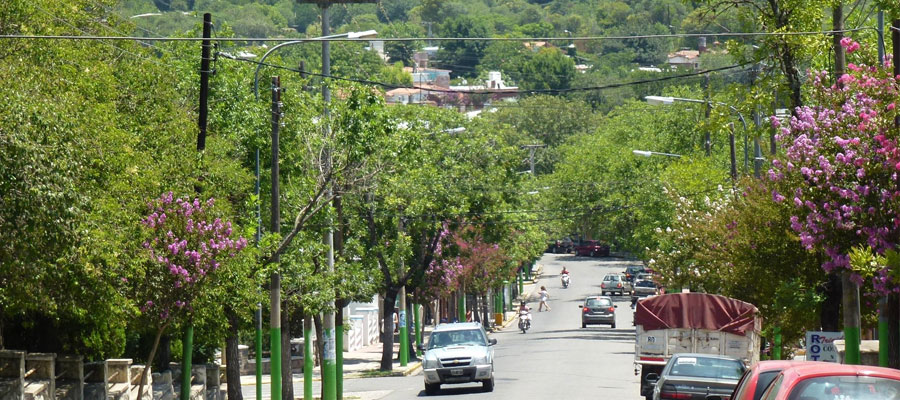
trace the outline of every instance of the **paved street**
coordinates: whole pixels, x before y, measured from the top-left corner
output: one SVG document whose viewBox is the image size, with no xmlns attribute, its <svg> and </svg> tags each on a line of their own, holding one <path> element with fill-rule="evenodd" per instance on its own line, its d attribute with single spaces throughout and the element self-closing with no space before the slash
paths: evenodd
<svg viewBox="0 0 900 400">
<path fill-rule="evenodd" d="M 541 261 L 544 266 L 544 275 L 536 287 L 546 285 L 551 297 L 552 312 L 537 312 L 537 299 L 528 302 L 535 310 L 532 329 L 526 334 L 516 331 L 514 325 L 491 336 L 499 341 L 495 349 L 495 392 L 482 394 L 479 385 L 461 385 L 445 386 L 435 398 L 452 398 L 460 396 L 489 399 L 544 399 L 567 398 L 573 399 L 602 398 L 626 400 L 638 400 L 638 380 L 633 371 L 634 330 L 631 321 L 632 316 L 629 298 L 616 298 L 617 309 L 617 329 L 596 326 L 580 329 L 580 310 L 578 306 L 587 295 L 597 295 L 603 275 L 608 272 L 622 272 L 628 263 L 614 259 L 602 259 L 546 254 Z M 347 398 L 395 400 L 425 397 L 423 379 L 420 371 L 412 375 L 403 377 L 347 379 L 343 382 Z M 561 288 L 558 274 L 564 264 L 572 272 L 572 283 L 568 289 Z"/>
</svg>

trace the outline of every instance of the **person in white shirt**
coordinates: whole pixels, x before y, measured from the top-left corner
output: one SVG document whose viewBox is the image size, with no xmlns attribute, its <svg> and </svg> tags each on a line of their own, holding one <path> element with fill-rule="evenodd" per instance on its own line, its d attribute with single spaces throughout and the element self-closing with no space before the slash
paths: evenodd
<svg viewBox="0 0 900 400">
<path fill-rule="evenodd" d="M 539 293 L 540 297 L 539 310 L 539 312 L 542 312 L 544 307 L 546 307 L 548 312 L 552 310 L 547 302 L 549 298 L 549 294 L 547 291 L 545 286 L 541 286 L 541 289 Z"/>
</svg>

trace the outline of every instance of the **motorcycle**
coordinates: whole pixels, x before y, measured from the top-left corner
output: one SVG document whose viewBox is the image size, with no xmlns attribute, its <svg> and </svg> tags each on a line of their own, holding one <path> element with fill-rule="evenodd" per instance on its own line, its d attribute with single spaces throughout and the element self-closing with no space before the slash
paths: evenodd
<svg viewBox="0 0 900 400">
<path fill-rule="evenodd" d="M 531 326 L 531 315 L 530 311 L 526 310 L 520 310 L 519 315 L 518 328 L 522 331 L 523 335 Z"/>
<path fill-rule="evenodd" d="M 562 284 L 563 288 L 568 288 L 568 287 L 570 283 L 570 278 L 569 274 L 565 273 L 566 274 L 562 274 L 561 279 Z"/>
</svg>

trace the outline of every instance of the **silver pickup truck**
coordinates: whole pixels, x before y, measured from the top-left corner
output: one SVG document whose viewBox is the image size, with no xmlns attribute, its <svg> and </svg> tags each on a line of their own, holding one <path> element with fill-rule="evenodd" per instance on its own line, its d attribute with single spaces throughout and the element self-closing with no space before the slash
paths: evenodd
<svg viewBox="0 0 900 400">
<path fill-rule="evenodd" d="M 436 394 L 442 384 L 450 384 L 476 382 L 481 382 L 484 390 L 488 392 L 492 391 L 494 386 L 493 363 L 493 347 L 497 339 L 488 339 L 486 333 L 479 323 L 451 323 L 437 326 L 430 336 L 423 363 L 425 390 L 428 395 Z"/>
</svg>

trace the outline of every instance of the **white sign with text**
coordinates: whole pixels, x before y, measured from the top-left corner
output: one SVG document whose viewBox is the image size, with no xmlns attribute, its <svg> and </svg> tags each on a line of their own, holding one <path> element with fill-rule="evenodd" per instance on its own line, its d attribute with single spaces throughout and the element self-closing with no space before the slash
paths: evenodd
<svg viewBox="0 0 900 400">
<path fill-rule="evenodd" d="M 838 362 L 838 352 L 834 344 L 834 340 L 844 340 L 844 332 L 826 332 L 808 331 L 806 334 L 806 361 L 813 361 Z"/>
</svg>

